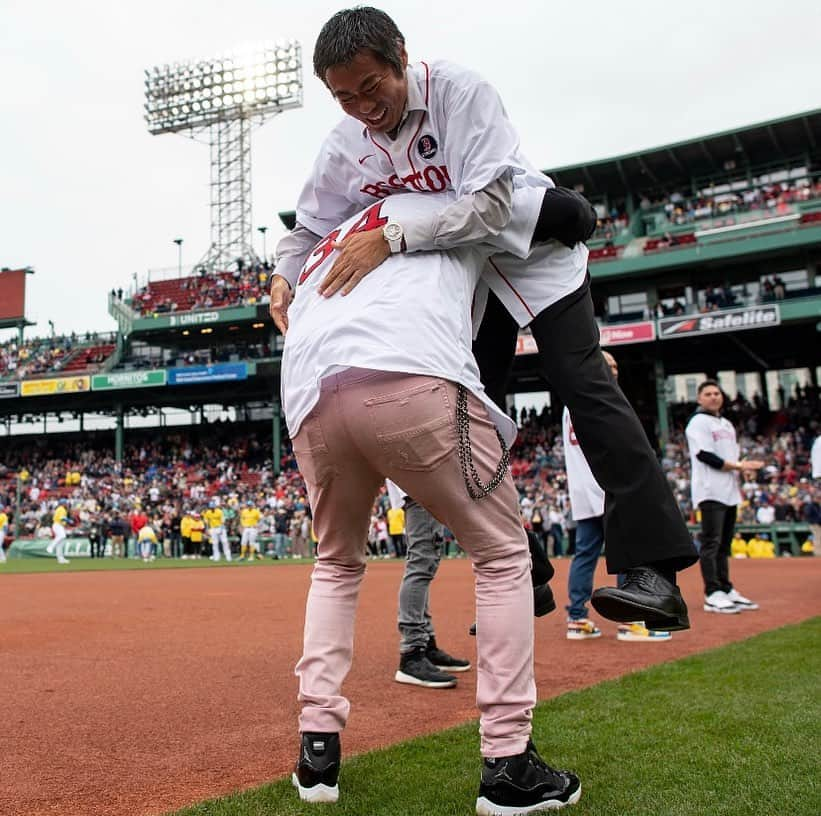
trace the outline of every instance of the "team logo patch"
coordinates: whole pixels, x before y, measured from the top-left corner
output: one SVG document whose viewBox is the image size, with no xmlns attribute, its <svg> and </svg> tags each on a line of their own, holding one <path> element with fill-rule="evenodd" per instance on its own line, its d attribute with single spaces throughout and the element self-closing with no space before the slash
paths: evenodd
<svg viewBox="0 0 821 816">
<path fill-rule="evenodd" d="M 425 159 L 430 159 L 434 157 L 438 149 L 438 144 L 432 135 L 429 134 L 421 136 L 417 144 L 418 151 L 421 157 Z"/>
</svg>

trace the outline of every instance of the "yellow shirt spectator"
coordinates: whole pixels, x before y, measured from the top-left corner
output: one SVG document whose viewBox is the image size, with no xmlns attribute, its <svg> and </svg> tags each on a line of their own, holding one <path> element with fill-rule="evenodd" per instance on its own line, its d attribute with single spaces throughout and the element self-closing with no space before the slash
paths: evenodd
<svg viewBox="0 0 821 816">
<path fill-rule="evenodd" d="M 737 535 L 732 539 L 731 546 L 731 554 L 733 558 L 746 558 L 748 554 L 747 543 L 744 539 Z"/>
<path fill-rule="evenodd" d="M 240 523 L 243 528 L 252 528 L 257 526 L 261 518 L 261 513 L 257 507 L 244 507 L 240 513 Z"/>
<path fill-rule="evenodd" d="M 67 516 L 67 512 L 66 508 L 62 505 L 58 505 L 53 515 L 53 523 L 63 525 L 65 522 Z"/>
<path fill-rule="evenodd" d="M 390 508 L 387 512 L 387 517 L 389 532 L 390 535 L 400 535 L 404 533 L 405 523 L 405 517 L 404 510 L 400 508 Z"/>
<path fill-rule="evenodd" d="M 223 512 L 219 507 L 207 509 L 203 514 L 203 518 L 209 528 L 216 528 L 224 526 L 224 516 Z"/>
<path fill-rule="evenodd" d="M 153 529 L 150 525 L 144 525 L 140 530 L 138 534 L 138 539 L 140 542 L 148 540 L 153 543 L 157 543 L 157 538 L 155 533 Z"/>
<path fill-rule="evenodd" d="M 8 526 L 9 521 L 8 516 L 5 512 L 0 511 L 0 531 L 4 531 Z"/>
<path fill-rule="evenodd" d="M 190 539 L 192 543 L 201 543 L 203 540 L 203 536 L 205 528 L 205 525 L 202 519 L 192 518 L 192 520 L 190 531 Z"/>
<path fill-rule="evenodd" d="M 754 537 L 748 543 L 747 549 L 750 558 L 775 558 L 774 543 L 770 540 Z"/>
<path fill-rule="evenodd" d="M 180 527 L 180 531 L 181 537 L 186 538 L 190 538 L 191 529 L 194 519 L 190 515 L 186 514 L 181 520 Z"/>
</svg>

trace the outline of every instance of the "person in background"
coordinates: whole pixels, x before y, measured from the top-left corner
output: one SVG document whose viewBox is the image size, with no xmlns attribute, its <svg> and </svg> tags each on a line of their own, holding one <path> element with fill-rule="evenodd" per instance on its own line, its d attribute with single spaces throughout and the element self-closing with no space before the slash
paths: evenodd
<svg viewBox="0 0 821 816">
<path fill-rule="evenodd" d="M 0 507 L 0 563 L 6 563 L 5 541 L 9 528 L 9 517 L 6 511 L 6 508 Z"/>
<path fill-rule="evenodd" d="M 239 560 L 244 560 L 247 554 L 249 561 L 253 561 L 255 557 L 262 558 L 257 542 L 258 532 L 258 527 L 261 517 L 261 513 L 252 499 L 248 499 L 240 512 L 241 540 L 240 539 L 241 550 Z"/>
<path fill-rule="evenodd" d="M 763 461 L 741 459 L 735 429 L 732 423 L 720 414 L 725 399 L 717 381 L 708 379 L 699 384 L 697 391 L 698 408 L 686 426 L 686 436 L 691 462 L 691 490 L 693 507 L 698 507 L 701 514 L 701 536 L 700 563 L 705 592 L 704 611 L 713 613 L 730 614 L 759 609 L 759 605 L 738 592 L 730 581 L 729 559 L 736 518 L 737 506 L 741 500 L 738 479 L 739 473 L 759 470 L 765 466 Z M 748 545 L 748 552 L 753 557 L 753 553 Z"/>
<path fill-rule="evenodd" d="M 139 529 L 138 538 L 139 551 L 143 562 L 147 563 L 154 560 L 156 556 L 153 553 L 158 541 L 156 534 L 151 524 L 145 524 Z"/>
<path fill-rule="evenodd" d="M 576 525 L 575 555 L 571 564 L 568 580 L 568 592 L 569 598 L 566 637 L 571 640 L 590 640 L 601 636 L 601 630 L 588 616 L 587 604 L 591 598 L 594 574 L 605 543 L 604 521 L 605 493 L 595 479 L 574 432 L 570 411 L 565 407 L 562 419 L 563 438 L 570 503 Z M 663 642 L 671 639 L 671 632 L 651 630 L 640 621 L 620 623 L 617 628 L 617 640 L 632 642 Z M 618 379 L 618 365 L 612 354 L 602 349 L 602 355 L 614 379 Z"/>
</svg>

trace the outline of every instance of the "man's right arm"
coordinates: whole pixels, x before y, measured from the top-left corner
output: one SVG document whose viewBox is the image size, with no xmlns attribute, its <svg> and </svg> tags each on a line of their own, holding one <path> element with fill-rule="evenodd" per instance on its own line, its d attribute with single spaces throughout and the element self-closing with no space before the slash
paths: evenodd
<svg viewBox="0 0 821 816">
<path fill-rule="evenodd" d="M 276 326 L 283 335 L 287 334 L 288 322 L 287 312 L 298 277 L 308 255 L 320 238 L 298 222 L 292 231 L 283 237 L 277 245 L 275 270 L 271 278 L 269 312 Z"/>
</svg>

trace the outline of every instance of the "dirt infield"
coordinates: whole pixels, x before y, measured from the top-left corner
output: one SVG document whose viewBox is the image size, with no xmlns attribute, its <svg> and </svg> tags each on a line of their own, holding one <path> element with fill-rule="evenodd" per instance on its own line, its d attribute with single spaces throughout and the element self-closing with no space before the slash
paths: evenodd
<svg viewBox="0 0 821 816">
<path fill-rule="evenodd" d="M 303 608 L 311 567 L 290 564 L 273 566 L 235 566 L 211 569 L 0 576 L 0 813 L 9 816 L 60 814 L 131 816 L 160 813 L 286 775 L 294 759 L 297 709 L 293 668 L 300 651 Z M 763 611 L 728 617 L 702 613 L 698 568 L 683 575 L 682 587 L 691 609 L 692 631 L 676 634 L 671 642 L 651 645 L 616 642 L 614 624 L 603 622 L 604 637 L 588 643 L 565 640 L 561 610 L 537 621 L 536 672 L 541 699 L 585 685 L 821 614 L 821 558 L 733 562 L 732 573 L 740 589 L 762 603 Z M 354 704 L 344 743 L 346 753 L 356 753 L 475 718 L 475 672 L 466 673 L 454 690 L 429 690 L 395 684 L 392 679 L 397 663 L 396 600 L 402 564 L 390 562 L 371 563 L 360 601 L 354 666 L 345 689 Z M 475 657 L 475 644 L 466 631 L 473 618 L 472 576 L 466 560 L 445 561 L 433 586 L 433 609 L 440 643 L 457 655 Z M 566 601 L 567 561 L 558 561 L 554 585 L 560 604 Z"/>
</svg>

